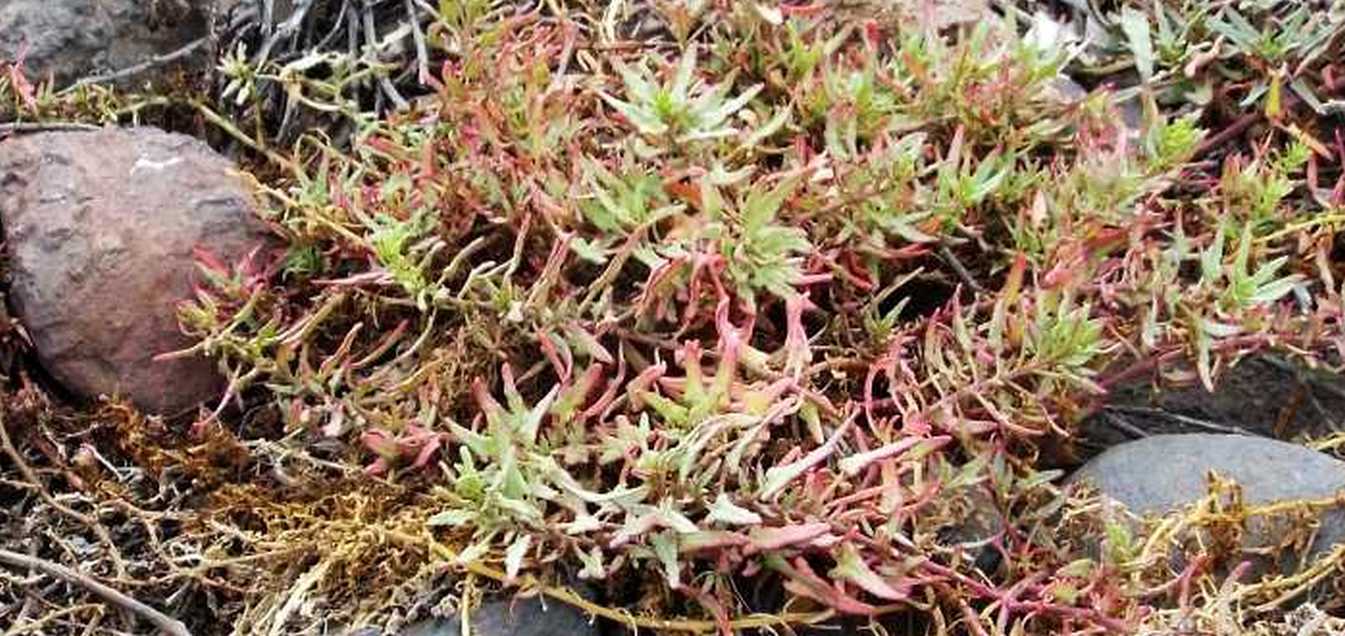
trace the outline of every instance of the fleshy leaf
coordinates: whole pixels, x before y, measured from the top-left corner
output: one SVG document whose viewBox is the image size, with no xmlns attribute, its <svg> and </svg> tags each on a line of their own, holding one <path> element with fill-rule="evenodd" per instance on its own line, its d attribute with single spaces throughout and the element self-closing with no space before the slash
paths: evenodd
<svg viewBox="0 0 1345 636">
<path fill-rule="evenodd" d="M 508 581 L 515 580 L 521 569 L 527 552 L 531 545 L 532 540 L 532 536 L 528 534 L 520 534 L 509 547 L 506 552 L 505 561 L 506 576 Z"/>
<path fill-rule="evenodd" d="M 722 523 L 728 525 L 760 525 L 763 521 L 761 516 L 751 511 L 736 505 L 730 500 L 726 493 L 721 492 L 710 507 L 710 512 L 706 519 L 706 523 Z"/>
</svg>

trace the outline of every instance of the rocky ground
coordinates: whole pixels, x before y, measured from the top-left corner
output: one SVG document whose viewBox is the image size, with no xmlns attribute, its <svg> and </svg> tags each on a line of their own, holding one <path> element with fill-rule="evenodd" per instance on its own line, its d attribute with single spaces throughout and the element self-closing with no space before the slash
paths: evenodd
<svg viewBox="0 0 1345 636">
<path fill-rule="evenodd" d="M 8 633 L 465 634 L 614 634 L 631 632 L 892 633 L 1344 633 L 1345 378 L 1341 377 L 1341 168 L 1339 54 L 1345 15 L 1335 4 L 1311 20 L 1281 6 L 1258 14 L 1267 39 L 1242 43 L 1237 20 L 1174 45 L 1179 8 L 1103 11 L 1086 3 L 923 3 L 921 10 L 761 4 L 750 11 L 713 2 L 514 7 L 504 3 L 15 1 L 0 6 L 0 220 L 4 233 L 0 493 L 0 624 Z M 936 101 L 939 47 L 1039 41 L 1055 29 L 1114 44 L 1076 50 L 1070 64 L 1042 64 L 1021 104 L 995 72 Z M 878 104 L 870 59 L 917 21 L 932 40 L 903 40 L 895 55 L 918 76 Z M 902 180 L 938 179 L 913 214 L 898 218 L 872 190 Z M 599 57 L 641 48 L 667 63 L 663 93 L 644 58 L 604 75 Z M 699 41 L 713 60 L 696 72 L 742 88 L 737 106 L 684 65 Z M 1309 157 L 1261 182 L 1236 180 L 1294 151 Z M 756 60 L 746 32 L 783 47 L 778 67 Z M 1088 153 L 1115 153 L 1101 164 L 1149 166 L 1111 181 Z M 1240 245 L 1225 228 L 1270 200 Z M 1249 271 L 1247 261 L 1289 264 L 1279 282 Z M 1209 128 L 1187 144 L 1171 132 L 1184 117 Z M 694 87 L 703 101 L 672 116 L 668 100 Z M 860 69 L 809 85 L 826 60 Z M 1232 71 L 1245 65 L 1272 78 L 1260 92 Z M 846 93 L 810 120 L 808 98 Z M 958 220 L 926 219 L 963 195 Z M 1003 69 L 1038 54 L 1008 45 Z M 1108 198 L 1127 178 L 1143 185 L 1133 197 Z M 655 176 L 625 181 L 587 165 Z M 932 144 L 887 165 L 901 144 Z M 1247 101 L 1235 112 L 1201 90 Z M 875 216 L 825 217 L 853 207 Z M 1007 114 L 976 110 L 999 98 Z M 1292 29 L 1321 34 L 1287 44 Z"/>
</svg>

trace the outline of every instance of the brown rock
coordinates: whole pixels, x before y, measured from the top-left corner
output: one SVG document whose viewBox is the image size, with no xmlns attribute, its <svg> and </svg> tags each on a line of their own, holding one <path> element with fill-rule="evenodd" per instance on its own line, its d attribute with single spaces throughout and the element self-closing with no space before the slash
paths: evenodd
<svg viewBox="0 0 1345 636">
<path fill-rule="evenodd" d="M 235 262 L 266 241 L 264 226 L 254 217 L 252 195 L 227 161 L 193 138 L 147 128 L 90 132 L 54 132 L 23 136 L 0 143 L 0 205 L 11 269 L 11 301 L 33 340 L 45 370 L 77 396 L 121 395 L 150 412 L 172 414 L 219 396 L 222 381 L 211 361 L 201 358 L 156 362 L 153 356 L 191 346 L 176 322 L 176 304 L 190 297 L 194 272 L 193 247 L 208 250 L 225 262 Z"/>
</svg>

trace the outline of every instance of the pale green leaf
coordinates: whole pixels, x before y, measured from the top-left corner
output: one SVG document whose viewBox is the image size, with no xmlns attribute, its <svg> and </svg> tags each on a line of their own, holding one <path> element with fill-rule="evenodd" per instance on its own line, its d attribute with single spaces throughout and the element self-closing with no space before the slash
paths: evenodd
<svg viewBox="0 0 1345 636">
<path fill-rule="evenodd" d="M 670 532 L 663 532 L 653 536 L 650 541 L 657 557 L 663 569 L 665 579 L 670 588 L 675 589 L 680 588 L 680 561 L 678 557 L 678 539 L 676 535 Z"/>
<path fill-rule="evenodd" d="M 814 466 L 826 460 L 835 450 L 849 426 L 848 422 L 839 428 L 825 443 L 802 458 L 788 464 L 773 467 L 766 472 L 759 496 L 763 501 L 772 497 L 792 481 Z"/>
<path fill-rule="evenodd" d="M 583 566 L 582 570 L 579 573 L 579 578 L 587 580 L 601 580 L 605 578 L 607 573 L 602 560 L 602 552 L 600 548 L 595 545 L 589 552 L 577 551 L 577 554 Z"/>
<path fill-rule="evenodd" d="M 1152 77 L 1154 73 L 1154 53 L 1149 24 L 1146 14 L 1127 6 L 1123 9 L 1121 17 L 1121 27 L 1127 38 L 1132 53 L 1135 59 L 1136 67 L 1143 81 L 1147 83 Z"/>
<path fill-rule="evenodd" d="M 709 523 L 722 523 L 728 525 L 757 525 L 763 522 L 762 517 L 756 513 L 738 506 L 731 501 L 726 493 L 721 492 L 709 509 L 709 514 L 705 521 Z"/>
<path fill-rule="evenodd" d="M 772 118 L 752 132 L 745 141 L 744 145 L 750 148 L 758 145 L 763 141 L 769 138 L 782 129 L 789 119 L 791 110 L 788 108 L 779 108 Z"/>
<path fill-rule="evenodd" d="M 524 559 L 532 541 L 532 536 L 528 534 L 522 534 L 506 549 L 505 560 L 506 576 L 508 581 L 513 581 L 519 573 L 522 567 Z"/>
<path fill-rule="evenodd" d="M 831 571 L 831 577 L 848 582 L 879 598 L 890 601 L 900 601 L 906 599 L 908 595 L 901 590 L 893 586 L 870 568 L 859 553 L 852 545 L 847 543 L 842 547 L 836 567 Z"/>
<path fill-rule="evenodd" d="M 633 124 L 642 133 L 653 136 L 662 135 L 669 131 L 669 126 L 655 115 L 635 105 L 619 100 L 604 93 L 600 97 L 607 103 Z"/>
<path fill-rule="evenodd" d="M 426 523 L 430 527 L 455 527 L 463 525 L 477 519 L 477 513 L 466 510 L 445 510 L 431 517 Z"/>
<path fill-rule="evenodd" d="M 690 46 L 679 62 L 674 80 L 669 92 L 677 102 L 685 101 L 691 88 L 697 61 L 697 52 L 695 46 Z"/>
</svg>

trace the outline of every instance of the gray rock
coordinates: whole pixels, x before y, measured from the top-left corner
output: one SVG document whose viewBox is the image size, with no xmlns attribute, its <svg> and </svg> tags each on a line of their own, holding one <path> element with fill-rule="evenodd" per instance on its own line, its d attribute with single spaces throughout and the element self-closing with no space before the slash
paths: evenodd
<svg viewBox="0 0 1345 636">
<path fill-rule="evenodd" d="M 567 604 L 554 601 L 543 604 L 539 599 L 526 599 L 513 602 L 506 600 L 491 601 L 484 603 L 470 614 L 472 636 L 575 636 L 598 635 L 600 631 L 583 612 Z M 399 636 L 461 636 L 461 619 L 452 617 L 430 620 L 412 625 L 403 630 Z"/>
<path fill-rule="evenodd" d="M 1104 495 L 1123 504 L 1131 511 L 1139 514 L 1169 511 L 1198 500 L 1208 493 L 1207 472 L 1212 471 L 1239 484 L 1246 502 L 1253 504 L 1332 497 L 1345 490 L 1345 463 L 1303 446 L 1264 438 L 1235 435 L 1205 434 L 1157 435 L 1115 447 L 1095 458 L 1069 478 L 1068 482 L 1089 482 Z M 1345 508 L 1326 510 L 1320 517 L 1320 528 L 1309 554 L 1321 554 L 1345 539 Z M 1247 547 L 1274 545 L 1284 528 L 1261 521 L 1248 527 Z"/>
<path fill-rule="evenodd" d="M 1324 369 L 1312 369 L 1275 355 L 1263 354 L 1247 358 L 1222 373 L 1212 393 L 1198 383 L 1182 387 L 1152 387 L 1147 377 L 1115 389 L 1101 412 L 1083 423 L 1079 453 L 1086 458 L 1102 450 L 1145 435 L 1189 433 L 1232 433 L 1256 435 L 1289 441 L 1311 437 L 1320 437 L 1345 429 L 1345 377 Z"/>
<path fill-rule="evenodd" d="M 226 263 L 235 263 L 268 240 L 264 226 L 255 218 L 251 192 L 227 160 L 196 139 L 151 128 L 89 132 L 56 132 L 27 135 L 0 142 L 0 211 L 10 263 L 10 300 L 36 346 L 38 358 L 50 375 L 78 397 L 120 394 L 152 413 L 172 414 L 218 397 L 223 383 L 211 361 L 201 358 L 156 362 L 154 356 L 191 346 L 177 324 L 177 305 L 190 297 L 196 272 L 193 249 L 205 249 Z"/>
<path fill-rule="evenodd" d="M 206 34 L 210 2 L 206 0 L 6 0 L 0 3 L 0 60 L 13 60 L 26 49 L 25 68 L 33 81 L 53 77 L 59 86 L 84 76 L 120 70 L 177 50 Z M 197 55 L 192 61 L 201 64 L 206 57 Z M 155 68 L 156 73 L 167 70 L 167 66 Z"/>
</svg>

